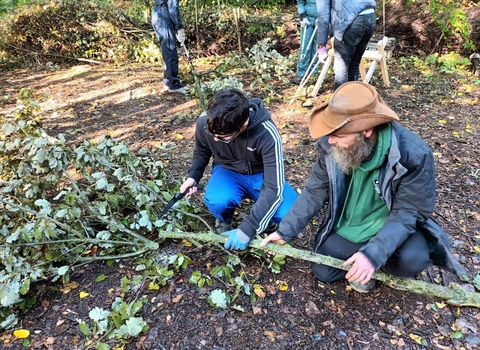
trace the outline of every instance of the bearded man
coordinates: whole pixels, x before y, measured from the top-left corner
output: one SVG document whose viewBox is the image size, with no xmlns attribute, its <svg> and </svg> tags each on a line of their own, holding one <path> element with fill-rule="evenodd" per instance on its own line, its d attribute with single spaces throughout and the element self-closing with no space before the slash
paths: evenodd
<svg viewBox="0 0 480 350">
<path fill-rule="evenodd" d="M 270 242 L 280 244 L 288 243 L 301 232 L 327 202 L 325 215 L 316 235 L 314 252 L 345 260 L 344 266 L 351 266 L 349 272 L 315 263 L 312 271 L 318 279 L 325 282 L 347 279 L 354 290 L 364 293 L 369 292 L 375 285 L 372 275 L 378 269 L 397 277 L 413 277 L 432 264 L 436 265 L 460 276 L 466 275 L 466 271 L 451 254 L 449 237 L 432 216 L 435 203 L 435 168 L 433 156 L 429 147 L 419 136 L 397 123 L 399 119 L 396 113 L 386 105 L 373 87 L 361 82 L 348 82 L 338 88 L 329 101 L 315 108 L 310 116 L 309 129 L 311 137 L 318 140 L 315 145 L 319 154 L 301 194 L 281 222 L 277 231 L 264 238 L 261 245 L 265 246 Z"/>
</svg>

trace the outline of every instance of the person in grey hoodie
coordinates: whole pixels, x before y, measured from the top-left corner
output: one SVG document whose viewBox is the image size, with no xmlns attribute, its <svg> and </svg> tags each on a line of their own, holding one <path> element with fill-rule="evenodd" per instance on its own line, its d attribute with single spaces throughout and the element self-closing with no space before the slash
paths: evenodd
<svg viewBox="0 0 480 350">
<path fill-rule="evenodd" d="M 325 215 L 316 235 L 314 252 L 345 260 L 344 266 L 352 266 L 348 272 L 343 270 L 315 263 L 312 270 L 318 279 L 327 283 L 346 278 L 354 290 L 366 293 L 376 285 L 371 275 L 378 269 L 397 277 L 412 277 L 434 264 L 460 276 L 466 275 L 466 271 L 451 254 L 449 237 L 432 216 L 435 203 L 435 168 L 433 155 L 428 145 L 417 135 L 399 124 L 397 114 L 385 104 L 372 86 L 361 82 L 348 82 L 339 87 L 333 94 L 330 100 L 314 109 L 310 118 L 309 129 L 311 136 L 315 139 L 318 156 L 310 175 L 300 196 L 281 222 L 278 229 L 262 241 L 261 245 L 265 246 L 270 242 L 282 244 L 289 242 L 299 234 L 327 202 Z"/>
<path fill-rule="evenodd" d="M 180 188 L 180 192 L 189 196 L 197 192 L 197 184 L 203 176 L 205 169 L 213 156 L 211 175 L 206 186 L 203 201 L 216 220 L 215 231 L 229 237 L 225 244 L 226 248 L 244 250 L 254 236 L 279 223 L 298 196 L 295 190 L 285 181 L 284 163 L 281 136 L 262 100 L 258 98 L 248 99 L 242 91 L 234 88 L 229 88 L 218 91 L 209 104 L 206 112 L 196 120 L 195 143 L 191 165 L 188 171 L 188 176 Z M 249 214 L 245 216 L 238 228 L 234 229 L 231 225 L 235 210 L 244 198 L 249 198 L 255 202 Z"/>
<path fill-rule="evenodd" d="M 330 35 L 334 36 L 334 71 L 335 77 L 334 90 L 347 81 L 357 81 L 359 77 L 359 66 L 363 55 L 370 39 L 374 33 L 376 22 L 375 12 L 376 6 L 375 0 L 316 0 L 318 14 L 317 21 L 317 48 L 320 59 L 323 60 L 326 56 L 326 50 L 330 48 L 327 43 Z"/>
</svg>

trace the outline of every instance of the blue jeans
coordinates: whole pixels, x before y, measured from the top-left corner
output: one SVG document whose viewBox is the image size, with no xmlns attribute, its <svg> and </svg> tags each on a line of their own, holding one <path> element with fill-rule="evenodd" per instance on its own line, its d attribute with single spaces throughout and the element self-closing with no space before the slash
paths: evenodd
<svg viewBox="0 0 480 350">
<path fill-rule="evenodd" d="M 417 230 L 392 254 L 385 264 L 379 268 L 383 271 L 396 277 L 412 277 L 419 273 L 432 264 L 430 257 L 431 250 L 428 242 L 421 231 Z M 317 253 L 339 259 L 346 260 L 369 242 L 357 243 L 353 243 L 332 231 L 318 249 Z M 347 271 L 315 263 L 313 264 L 313 272 L 318 279 L 324 282 L 331 282 L 345 278 Z"/>
<path fill-rule="evenodd" d="M 310 73 L 316 62 L 316 61 L 312 63 L 313 58 L 315 57 L 316 51 L 316 34 L 314 37 L 309 47 L 309 45 L 314 29 L 314 25 L 309 25 L 301 28 L 300 43 L 300 51 L 297 66 L 297 77 L 303 77 L 306 73 L 310 65 L 310 71 L 307 73 Z M 317 74 L 318 67 L 315 72 Z"/>
<path fill-rule="evenodd" d="M 174 26 L 169 14 L 167 8 L 162 8 L 157 12 L 152 12 L 152 25 L 160 45 L 164 67 L 164 75 L 163 79 L 164 85 L 169 87 L 170 89 L 175 90 L 183 87 L 178 76 L 178 54 L 176 46 L 176 38 Z"/>
<path fill-rule="evenodd" d="M 211 172 L 211 177 L 207 184 L 203 198 L 204 203 L 215 218 L 221 221 L 231 223 L 235 210 L 244 198 L 248 198 L 255 201 L 259 198 L 263 184 L 263 173 L 260 173 L 251 175 L 243 174 L 226 169 L 220 165 L 216 165 Z M 287 183 L 285 183 L 283 197 L 283 201 L 271 220 L 277 224 L 281 221 L 292 205 L 298 196 L 295 190 Z"/>
<path fill-rule="evenodd" d="M 375 28 L 376 22 L 375 14 L 359 15 L 345 32 L 342 41 L 340 41 L 335 38 L 334 45 L 334 66 L 335 80 L 334 89 L 336 90 L 340 86 L 348 81 L 357 81 L 359 77 L 359 67 L 361 60 L 369 41 L 373 34 Z"/>
</svg>

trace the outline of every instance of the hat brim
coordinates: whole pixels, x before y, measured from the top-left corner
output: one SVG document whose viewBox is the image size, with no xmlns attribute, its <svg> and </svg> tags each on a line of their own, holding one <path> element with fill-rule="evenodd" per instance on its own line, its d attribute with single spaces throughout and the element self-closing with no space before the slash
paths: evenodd
<svg viewBox="0 0 480 350">
<path fill-rule="evenodd" d="M 312 138 L 317 139 L 331 134 L 337 131 L 345 134 L 358 132 L 368 130 L 379 125 L 399 120 L 398 115 L 384 103 L 380 96 L 376 95 L 376 101 L 374 109 L 369 111 L 357 114 L 343 113 L 337 108 L 330 107 L 330 101 L 325 102 L 314 109 L 311 114 L 308 127 Z M 327 121 L 340 120 L 335 126 Z"/>
</svg>

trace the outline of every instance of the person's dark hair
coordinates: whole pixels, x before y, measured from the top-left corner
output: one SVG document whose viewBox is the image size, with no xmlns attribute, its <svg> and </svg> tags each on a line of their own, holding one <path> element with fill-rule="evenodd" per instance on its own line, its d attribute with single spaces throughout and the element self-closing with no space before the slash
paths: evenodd
<svg viewBox="0 0 480 350">
<path fill-rule="evenodd" d="M 249 101 L 246 95 L 241 91 L 235 88 L 226 88 L 217 92 L 209 104 L 207 110 L 207 118 L 206 122 L 208 131 L 213 134 L 222 135 L 227 135 L 239 131 L 249 116 Z"/>
</svg>

